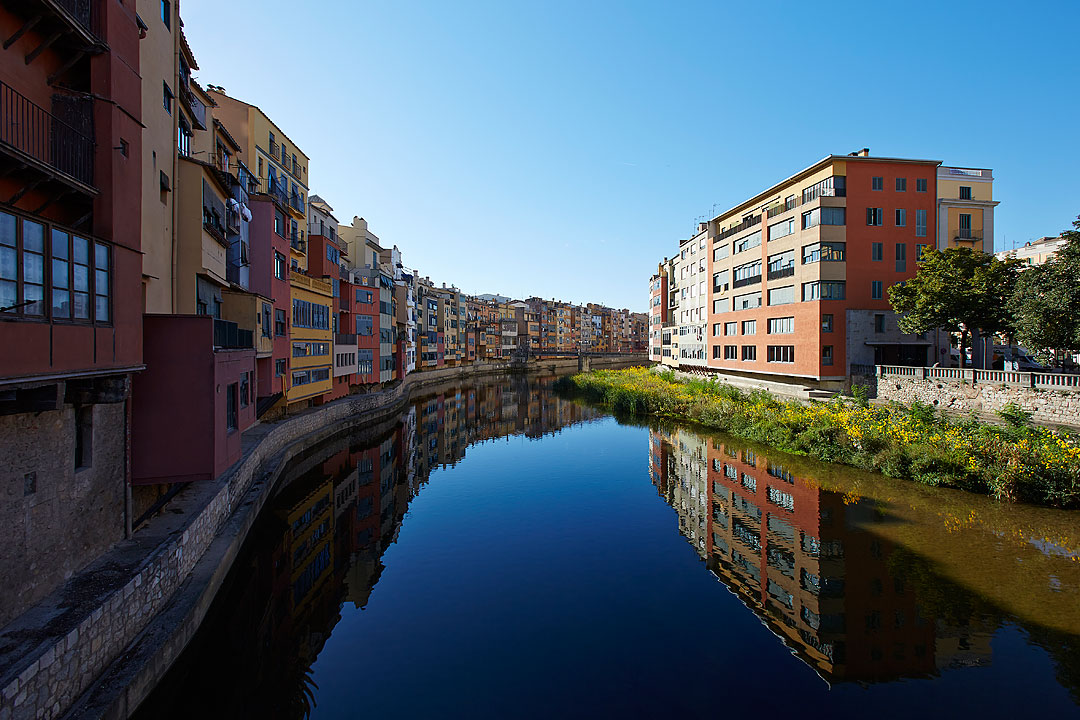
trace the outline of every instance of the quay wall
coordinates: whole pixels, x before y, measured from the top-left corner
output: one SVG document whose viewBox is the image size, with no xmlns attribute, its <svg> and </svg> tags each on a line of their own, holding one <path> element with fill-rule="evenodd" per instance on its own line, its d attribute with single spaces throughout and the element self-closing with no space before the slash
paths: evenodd
<svg viewBox="0 0 1080 720">
<path fill-rule="evenodd" d="M 231 566 L 249 530 L 289 458 L 349 427 L 365 427 L 393 421 L 413 393 L 438 385 L 471 378 L 518 372 L 566 374 L 585 366 L 624 367 L 649 364 L 643 355 L 548 359 L 527 363 L 484 363 L 412 373 L 391 389 L 351 395 L 277 422 L 259 424 L 243 434 L 241 459 L 214 481 L 191 484 L 132 537 L 118 543 L 0 631 L 0 720 L 71 718 L 127 718 L 162 677 L 193 636 Z"/>
</svg>

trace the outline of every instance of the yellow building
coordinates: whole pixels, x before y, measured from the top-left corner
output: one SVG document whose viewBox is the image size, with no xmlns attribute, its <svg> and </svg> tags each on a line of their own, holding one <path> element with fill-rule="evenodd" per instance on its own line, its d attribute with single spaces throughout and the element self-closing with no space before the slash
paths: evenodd
<svg viewBox="0 0 1080 720">
<path fill-rule="evenodd" d="M 952 167 L 939 167 L 937 173 L 938 213 L 938 250 L 953 247 L 966 247 L 990 253 L 994 253 L 993 227 L 994 209 L 999 203 L 993 200 L 992 183 L 992 170 Z"/>
<path fill-rule="evenodd" d="M 285 133 L 257 107 L 226 95 L 223 88 L 208 85 L 208 94 L 217 104 L 214 115 L 225 123 L 241 147 L 249 169 L 258 181 L 259 191 L 276 197 L 289 211 L 288 226 L 286 235 L 290 241 L 290 267 L 307 270 L 306 206 L 309 189 L 309 159 Z"/>
<path fill-rule="evenodd" d="M 307 403 L 332 389 L 333 354 L 332 318 L 333 312 L 333 291 L 330 283 L 293 272 L 290 276 L 292 310 L 290 329 L 291 352 L 290 373 L 287 379 L 286 400 L 288 406 L 295 407 L 297 403 Z"/>
</svg>

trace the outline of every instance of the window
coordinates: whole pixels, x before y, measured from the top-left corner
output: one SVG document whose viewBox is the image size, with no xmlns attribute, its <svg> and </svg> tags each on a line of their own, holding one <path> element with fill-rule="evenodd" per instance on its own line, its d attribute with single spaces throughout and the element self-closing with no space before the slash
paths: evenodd
<svg viewBox="0 0 1080 720">
<path fill-rule="evenodd" d="M 823 314 L 821 322 L 822 332 L 833 332 L 833 314 Z"/>
<path fill-rule="evenodd" d="M 796 302 L 795 289 L 795 285 L 776 288 L 768 289 L 768 306 L 774 306 L 788 304 Z"/>
<path fill-rule="evenodd" d="M 833 176 L 825 179 L 808 188 L 804 189 L 802 193 L 802 201 L 804 204 L 822 196 L 831 196 L 842 197 L 846 195 L 846 178 L 843 176 Z"/>
<path fill-rule="evenodd" d="M 275 209 L 274 214 L 274 230 L 276 234 L 283 238 L 286 237 L 285 220 L 284 214 L 280 211 Z"/>
<path fill-rule="evenodd" d="M 712 327 L 712 337 L 718 337 L 723 335 L 723 323 L 714 323 Z"/>
<path fill-rule="evenodd" d="M 768 279 L 772 280 L 794 275 L 795 269 L 795 250 L 788 250 L 788 251 L 774 255 L 768 257 Z"/>
<path fill-rule="evenodd" d="M 756 345 L 742 345 L 742 361 L 756 361 Z"/>
<path fill-rule="evenodd" d="M 163 105 L 164 109 L 168 114 L 172 115 L 172 103 L 174 96 L 167 83 L 163 82 Z"/>
<path fill-rule="evenodd" d="M 845 281 L 817 281 L 803 284 L 803 301 L 822 300 L 841 300 L 845 299 Z"/>
<path fill-rule="evenodd" d="M 330 310 L 328 306 L 297 299 L 293 299 L 293 313 L 292 322 L 294 327 L 328 330 L 330 329 Z"/>
<path fill-rule="evenodd" d="M 823 225 L 842 226 L 846 225 L 846 208 L 842 207 L 822 207 L 803 213 L 802 218 L 802 229 L 808 229 L 818 225 Z"/>
<path fill-rule="evenodd" d="M 735 267 L 733 271 L 733 276 L 734 280 L 733 285 L 736 288 L 743 287 L 748 285 L 760 283 L 761 279 L 761 272 L 762 264 L 760 260 Z"/>
<path fill-rule="evenodd" d="M 876 177 L 872 177 L 872 190 L 877 191 L 883 190 L 883 177 Z"/>
<path fill-rule="evenodd" d="M 281 280 L 286 280 L 286 260 L 284 255 L 275 251 L 274 254 L 274 278 Z"/>
<path fill-rule="evenodd" d="M 906 227 L 906 209 L 895 209 L 895 227 Z"/>
<path fill-rule="evenodd" d="M 359 288 L 357 288 L 355 294 L 355 299 L 357 303 L 370 304 L 373 300 L 373 296 L 372 291 Z"/>
<path fill-rule="evenodd" d="M 879 226 L 883 225 L 883 208 L 878 208 L 866 207 L 866 224 L 869 226 Z"/>
<path fill-rule="evenodd" d="M 820 262 L 841 262 L 845 260 L 846 243 L 840 242 L 822 242 L 803 246 L 802 250 L 803 256 L 802 260 L 803 264 L 810 264 Z"/>
<path fill-rule="evenodd" d="M 874 332 L 879 334 L 885 332 L 885 314 L 874 314 Z M 877 284 L 880 286 L 880 283 Z"/>
<path fill-rule="evenodd" d="M 297 358 L 315 356 L 329 356 L 330 352 L 330 344 L 326 342 L 296 341 L 292 343 L 292 357 Z"/>
<path fill-rule="evenodd" d="M 794 345 L 775 346 L 771 345 L 767 347 L 767 362 L 778 363 L 794 363 Z"/>
<path fill-rule="evenodd" d="M 897 192 L 906 192 L 906 178 L 899 177 L 895 179 L 895 188 Z"/>
<path fill-rule="evenodd" d="M 166 28 L 167 29 L 171 29 L 171 5 L 170 0 L 161 0 L 161 5 L 160 9 L 161 13 L 161 19 Z"/>
<path fill-rule="evenodd" d="M 762 296 L 761 291 L 750 293 L 733 297 L 733 309 L 737 311 L 742 310 L 756 308 L 761 306 Z"/>
<path fill-rule="evenodd" d="M 355 316 L 355 330 L 356 334 L 364 336 L 369 336 L 373 335 L 373 315 L 359 314 Z"/>
<path fill-rule="evenodd" d="M 338 264 L 340 255 L 339 250 L 335 247 L 327 243 L 326 248 L 327 261 L 333 264 Z"/>
<path fill-rule="evenodd" d="M 792 334 L 794 330 L 794 317 L 784 317 L 782 318 L 769 318 L 767 330 L 768 334 Z"/>
<path fill-rule="evenodd" d="M 742 335 L 752 335 L 756 334 L 756 320 L 747 320 L 742 322 Z"/>
<path fill-rule="evenodd" d="M 738 329 L 738 322 L 726 322 L 724 328 L 724 335 L 728 336 L 732 336 L 737 335 Z"/>
<path fill-rule="evenodd" d="M 882 281 L 872 281 L 871 286 L 871 295 L 872 299 L 882 299 Z"/>
<path fill-rule="evenodd" d="M 178 154 L 185 157 L 190 157 L 191 151 L 191 141 L 193 133 L 187 120 L 182 117 L 178 124 L 178 131 L 177 140 Z"/>
<path fill-rule="evenodd" d="M 238 383 L 232 383 L 227 386 L 226 395 L 226 420 L 227 430 L 231 431 L 238 429 Z"/>
<path fill-rule="evenodd" d="M 737 254 L 760 246 L 762 234 L 760 230 L 735 242 L 733 252 Z"/>
<path fill-rule="evenodd" d="M 94 319 L 98 322 L 108 322 L 110 318 L 110 251 L 108 246 L 102 243 L 94 243 L 94 290 L 95 302 Z"/>
<path fill-rule="evenodd" d="M 93 405 L 88 406 L 75 406 L 75 429 L 74 438 L 75 442 L 74 465 L 76 470 L 92 467 L 93 441 Z"/>
<path fill-rule="evenodd" d="M 972 239 L 971 224 L 971 214 L 961 213 L 959 217 L 958 239 Z"/>
<path fill-rule="evenodd" d="M 927 244 L 915 244 L 916 254 L 916 262 L 920 262 L 927 247 Z"/>
<path fill-rule="evenodd" d="M 738 345 L 724 345 L 724 360 L 738 360 Z"/>
<path fill-rule="evenodd" d="M 280 337 L 284 337 L 287 333 L 285 309 L 275 309 L 275 317 L 274 328 L 275 336 Z"/>
<path fill-rule="evenodd" d="M 769 234 L 768 239 L 772 241 L 794 233 L 795 231 L 795 220 L 791 218 L 769 226 Z"/>
<path fill-rule="evenodd" d="M 925 209 L 916 210 L 916 228 L 915 233 L 916 237 L 926 237 L 927 231 L 927 213 Z"/>
<path fill-rule="evenodd" d="M 822 364 L 829 366 L 833 365 L 833 345 L 827 345 L 822 347 Z"/>
<path fill-rule="evenodd" d="M 959 199 L 964 200 L 972 200 L 972 188 L 969 186 L 959 186 Z"/>
<path fill-rule="evenodd" d="M 272 328 L 271 324 L 272 310 L 272 306 L 267 303 L 262 303 L 261 324 L 261 333 L 263 337 L 272 337 Z"/>
<path fill-rule="evenodd" d="M 712 359 L 722 359 L 723 350 L 722 346 L 718 345 L 712 347 Z"/>
<path fill-rule="evenodd" d="M 276 359 L 275 362 L 275 377 L 281 377 L 285 375 L 287 368 L 287 361 L 284 359 Z"/>
<path fill-rule="evenodd" d="M 878 242 L 874 242 L 872 245 L 872 261 L 883 261 L 883 243 Z"/>
<path fill-rule="evenodd" d="M 358 373 L 363 374 L 371 374 L 373 371 L 373 365 L 374 351 L 371 349 L 358 349 L 357 353 Z"/>
<path fill-rule="evenodd" d="M 906 243 L 897 243 L 895 247 L 896 263 L 895 268 L 896 272 L 906 272 Z"/>
<path fill-rule="evenodd" d="M 318 368 L 300 371 L 294 371 L 292 374 L 292 386 L 299 386 L 308 384 L 328 381 L 330 377 L 330 369 L 328 368 Z"/>
<path fill-rule="evenodd" d="M 729 289 L 728 279 L 729 275 L 729 270 L 724 270 L 713 274 L 713 292 L 717 293 L 725 291 Z"/>
<path fill-rule="evenodd" d="M 250 383 L 250 372 L 244 372 L 241 376 L 239 391 L 239 403 L 241 408 L 248 407 L 249 403 Z"/>
<path fill-rule="evenodd" d="M 916 181 L 916 192 L 927 192 L 927 188 L 928 184 L 927 179 L 923 178 L 917 178 Z"/>
<path fill-rule="evenodd" d="M 713 260 L 718 261 L 728 257 L 730 253 L 730 246 L 726 244 L 714 248 L 713 255 Z"/>
</svg>

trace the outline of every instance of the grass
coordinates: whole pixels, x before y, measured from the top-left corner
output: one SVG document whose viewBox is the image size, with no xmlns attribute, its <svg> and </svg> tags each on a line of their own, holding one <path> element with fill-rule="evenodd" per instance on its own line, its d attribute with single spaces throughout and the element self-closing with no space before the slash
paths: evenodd
<svg viewBox="0 0 1080 720">
<path fill-rule="evenodd" d="M 930 485 L 954 487 L 1003 499 L 1064 508 L 1080 507 L 1080 436 L 1031 425 L 1029 417 L 1013 406 L 1000 413 L 1005 424 L 999 426 L 972 419 L 950 420 L 926 404 L 870 406 L 864 396 L 856 399 L 837 397 L 827 402 L 780 401 L 765 390 L 746 391 L 710 380 L 678 380 L 671 371 L 657 372 L 642 368 L 602 370 L 561 378 L 556 388 L 600 403 L 617 412 L 690 421 L 746 439 L 761 442 L 784 451 L 869 470 Z"/>
</svg>

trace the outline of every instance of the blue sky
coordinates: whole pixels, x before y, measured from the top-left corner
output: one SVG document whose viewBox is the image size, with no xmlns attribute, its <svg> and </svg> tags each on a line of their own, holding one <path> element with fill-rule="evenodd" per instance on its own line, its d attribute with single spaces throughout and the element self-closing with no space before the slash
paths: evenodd
<svg viewBox="0 0 1080 720">
<path fill-rule="evenodd" d="M 910 2 L 749 3 L 577 2 L 424 2 L 183 0 L 180 11 L 200 68 L 196 76 L 264 109 L 311 158 L 311 187 L 332 205 L 340 221 L 363 215 L 385 244 L 400 246 L 407 266 L 472 293 L 551 297 L 646 310 L 648 277 L 662 256 L 671 255 L 699 218 L 725 209 L 824 156 L 869 147 L 874 155 L 928 158 L 995 170 L 997 249 L 1066 229 L 1080 212 L 1078 54 L 1074 51 L 1080 3 Z"/>
</svg>

